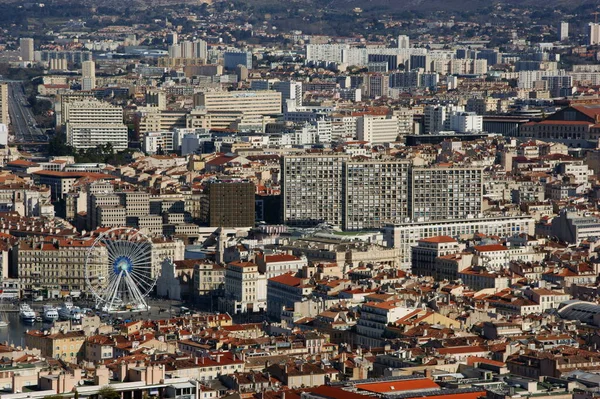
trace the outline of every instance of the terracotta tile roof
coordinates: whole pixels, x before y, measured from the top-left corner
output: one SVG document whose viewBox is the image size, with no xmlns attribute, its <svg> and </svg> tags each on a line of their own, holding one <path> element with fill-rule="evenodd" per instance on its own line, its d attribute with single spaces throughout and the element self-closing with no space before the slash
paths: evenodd
<svg viewBox="0 0 600 399">
<path fill-rule="evenodd" d="M 469 356 L 467 359 L 467 365 L 472 366 L 477 363 L 482 363 L 498 367 L 505 367 L 507 363 L 492 360 L 490 359 L 479 357 L 473 356 Z"/>
<path fill-rule="evenodd" d="M 395 301 L 387 301 L 385 302 L 369 302 L 364 304 L 364 306 L 369 306 L 375 308 L 388 310 L 393 309 L 399 307 L 396 303 Z"/>
<path fill-rule="evenodd" d="M 296 287 L 301 285 L 302 283 L 302 279 L 294 276 L 294 273 L 290 272 L 291 273 L 286 273 L 269 279 L 269 281 L 275 282 L 278 283 L 289 286 Z"/>
<path fill-rule="evenodd" d="M 489 244 L 491 245 L 486 245 L 474 246 L 474 249 L 479 252 L 488 252 L 503 251 L 508 250 L 508 247 L 498 244 Z"/>
<path fill-rule="evenodd" d="M 283 262 L 296 261 L 300 260 L 300 258 L 296 256 L 287 254 L 279 254 L 275 255 L 270 255 L 264 256 L 265 262 L 267 263 L 274 262 L 272 263 L 279 262 Z"/>
<path fill-rule="evenodd" d="M 453 238 L 449 236 L 446 236 L 442 235 L 444 236 L 439 236 L 427 238 L 419 240 L 420 242 L 437 243 L 450 243 L 455 242 L 457 241 Z"/>
</svg>

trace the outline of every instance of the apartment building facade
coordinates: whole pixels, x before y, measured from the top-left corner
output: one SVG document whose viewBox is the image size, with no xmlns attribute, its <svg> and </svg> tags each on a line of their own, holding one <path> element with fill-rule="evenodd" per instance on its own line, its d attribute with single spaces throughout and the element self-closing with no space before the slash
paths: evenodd
<svg viewBox="0 0 600 399">
<path fill-rule="evenodd" d="M 378 229 L 386 222 L 402 220 L 408 216 L 408 190 L 407 183 L 410 164 L 406 161 L 356 161 L 344 162 L 344 177 L 343 228 L 349 230 Z"/>
<path fill-rule="evenodd" d="M 121 107 L 115 106 L 108 103 L 93 99 L 84 99 L 84 100 L 71 103 L 64 117 L 66 121 L 67 143 L 77 149 L 93 148 L 110 143 L 116 151 L 128 148 L 128 131 L 127 127 L 123 122 L 123 111 Z"/>
</svg>

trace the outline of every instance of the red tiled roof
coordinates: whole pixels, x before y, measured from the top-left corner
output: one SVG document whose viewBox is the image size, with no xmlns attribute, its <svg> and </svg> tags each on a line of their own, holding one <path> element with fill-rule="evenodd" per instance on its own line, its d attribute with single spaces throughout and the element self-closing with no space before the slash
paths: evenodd
<svg viewBox="0 0 600 399">
<path fill-rule="evenodd" d="M 291 286 L 296 287 L 301 285 L 302 283 L 302 279 L 294 276 L 293 273 L 289 272 L 291 273 L 286 273 L 281 275 L 270 278 L 269 281 L 271 281 L 289 286 Z"/>
<path fill-rule="evenodd" d="M 270 255 L 264 256 L 265 260 L 266 263 L 273 262 L 278 262 L 295 261 L 300 260 L 300 258 L 296 256 L 287 254 L 279 254 L 275 255 Z"/>
<path fill-rule="evenodd" d="M 490 359 L 479 357 L 473 356 L 469 356 L 467 359 L 467 365 L 472 366 L 476 363 L 482 363 L 498 367 L 503 367 L 507 365 L 503 362 L 495 361 Z"/>
<path fill-rule="evenodd" d="M 427 238 L 419 240 L 419 241 L 423 242 L 434 243 L 447 243 L 456 242 L 456 241 L 453 237 L 442 235 L 444 236 L 439 236 Z"/>
<path fill-rule="evenodd" d="M 572 108 L 580 112 L 593 119 L 595 119 L 600 116 L 600 107 L 596 104 L 591 106 L 585 105 L 573 105 Z"/>
<path fill-rule="evenodd" d="M 30 167 L 36 167 L 40 165 L 36 163 L 22 159 L 18 159 L 7 163 L 7 166 L 11 166 Z"/>
<path fill-rule="evenodd" d="M 502 245 L 498 244 L 489 244 L 491 245 L 486 245 L 474 246 L 474 249 L 479 252 L 486 252 L 503 251 L 508 250 L 508 248 Z"/>
</svg>

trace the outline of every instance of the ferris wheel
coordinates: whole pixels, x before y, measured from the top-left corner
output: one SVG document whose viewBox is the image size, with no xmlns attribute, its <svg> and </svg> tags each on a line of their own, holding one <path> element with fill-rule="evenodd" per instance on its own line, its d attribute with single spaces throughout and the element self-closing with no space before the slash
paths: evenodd
<svg viewBox="0 0 600 399">
<path fill-rule="evenodd" d="M 148 309 L 146 298 L 152 290 L 156 282 L 157 277 L 152 268 L 152 248 L 150 239 L 136 229 L 126 228 L 112 228 L 100 234 L 94 241 L 87 253 L 85 269 L 86 284 L 96 301 L 96 307 L 108 312 L 129 309 Z"/>
</svg>

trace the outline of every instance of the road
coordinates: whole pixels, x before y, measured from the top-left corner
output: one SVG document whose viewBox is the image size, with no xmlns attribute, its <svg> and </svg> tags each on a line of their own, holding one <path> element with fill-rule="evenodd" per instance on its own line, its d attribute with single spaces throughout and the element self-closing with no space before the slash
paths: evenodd
<svg viewBox="0 0 600 399">
<path fill-rule="evenodd" d="M 9 107 L 9 113 L 14 136 L 14 143 L 32 143 L 37 142 L 42 143 L 48 141 L 48 137 L 40 129 L 36 127 L 36 121 L 30 106 L 24 93 L 22 84 L 18 82 L 11 82 L 8 89 Z"/>
</svg>

